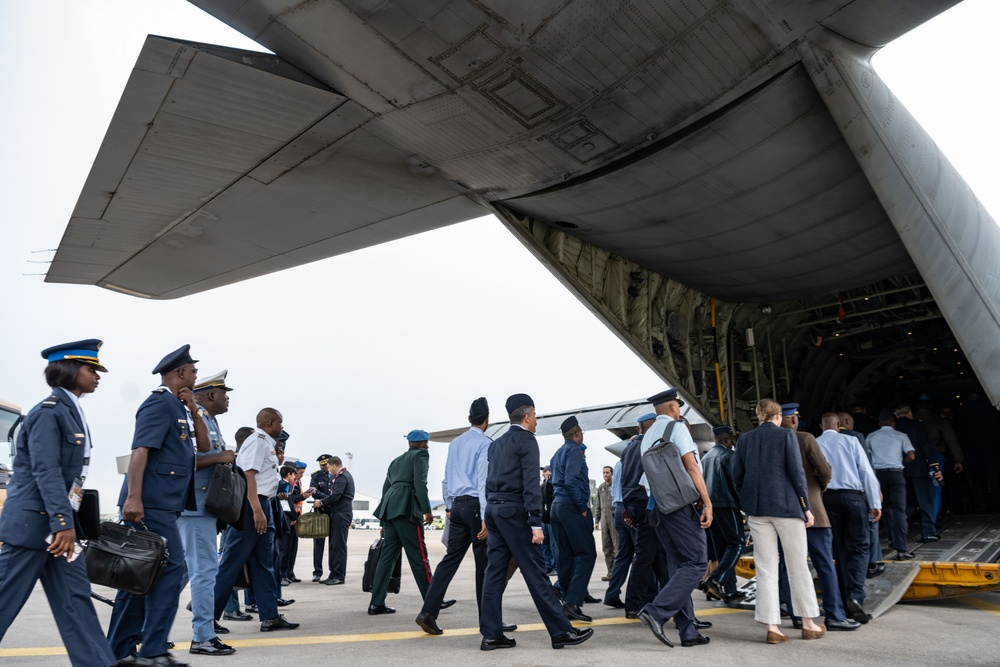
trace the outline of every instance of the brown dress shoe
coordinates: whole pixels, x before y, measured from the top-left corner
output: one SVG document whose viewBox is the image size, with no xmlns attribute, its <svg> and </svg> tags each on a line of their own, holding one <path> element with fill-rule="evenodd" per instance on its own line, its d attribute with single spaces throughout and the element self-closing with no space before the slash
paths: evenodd
<svg viewBox="0 0 1000 667">
<path fill-rule="evenodd" d="M 817 639 L 823 637 L 826 633 L 826 626 L 822 624 L 818 626 L 819 630 L 811 630 L 803 628 L 802 631 L 802 638 L 806 640 Z"/>
<path fill-rule="evenodd" d="M 788 636 L 778 632 L 768 631 L 767 633 L 766 642 L 769 644 L 777 644 L 784 643 L 790 641 Z"/>
</svg>

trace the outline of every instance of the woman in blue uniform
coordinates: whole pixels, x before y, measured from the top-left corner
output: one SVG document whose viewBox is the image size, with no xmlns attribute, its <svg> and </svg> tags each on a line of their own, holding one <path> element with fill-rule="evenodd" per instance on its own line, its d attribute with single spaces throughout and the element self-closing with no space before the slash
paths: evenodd
<svg viewBox="0 0 1000 667">
<path fill-rule="evenodd" d="M 51 347 L 40 353 L 49 362 L 44 373 L 52 394 L 28 412 L 17 441 L 12 476 L 0 523 L 0 601 L 0 641 L 28 598 L 37 581 L 41 581 L 72 664 L 77 667 L 109 666 L 117 664 L 99 622 L 90 597 L 91 587 L 82 557 L 74 557 L 78 550 L 75 514 L 90 460 L 90 434 L 80 403 L 81 395 L 96 391 L 100 378 L 98 371 L 107 372 L 97 359 L 101 341 L 93 339 Z"/>
</svg>

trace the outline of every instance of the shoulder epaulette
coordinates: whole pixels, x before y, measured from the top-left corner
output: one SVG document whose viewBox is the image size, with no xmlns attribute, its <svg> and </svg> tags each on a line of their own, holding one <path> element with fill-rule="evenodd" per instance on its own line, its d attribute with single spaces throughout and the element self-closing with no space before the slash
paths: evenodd
<svg viewBox="0 0 1000 667">
<path fill-rule="evenodd" d="M 150 393 L 162 393 L 168 390 L 166 388 L 161 386 L 151 391 L 153 392 Z"/>
<path fill-rule="evenodd" d="M 45 408 L 51 408 L 55 406 L 59 403 L 59 399 L 57 395 L 53 393 L 53 394 L 42 402 L 41 406 Z"/>
</svg>

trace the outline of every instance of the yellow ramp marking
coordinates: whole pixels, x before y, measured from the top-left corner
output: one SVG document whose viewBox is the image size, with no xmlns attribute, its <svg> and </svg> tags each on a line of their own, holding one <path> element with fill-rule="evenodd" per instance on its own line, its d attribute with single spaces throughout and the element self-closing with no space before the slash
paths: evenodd
<svg viewBox="0 0 1000 667">
<path fill-rule="evenodd" d="M 294 632 L 284 633 L 279 636 L 270 635 L 255 639 L 224 640 L 234 648 L 248 647 L 291 646 L 351 643 L 413 639 L 431 640 L 435 638 L 419 630 L 375 633 L 307 636 L 298 635 Z M 32 657 L 66 655 L 64 647 L 38 647 L 6 648 L 0 649 L 0 658 L 13 657 Z M 573 622 L 574 627 L 608 626 L 637 623 L 637 619 L 627 619 L 623 617 L 595 619 L 592 623 Z M 747 610 L 726 608 L 700 609 L 697 616 L 704 617 L 737 613 L 745 613 Z M 443 637 L 476 636 L 480 634 L 478 627 L 467 628 L 445 629 Z M 545 630 L 544 623 L 519 624 L 517 634 L 528 632 Z M 178 650 L 182 650 L 182 642 L 178 642 Z"/>
<path fill-rule="evenodd" d="M 1000 605 L 986 601 L 976 597 L 963 597 L 957 599 L 962 603 L 990 613 L 997 616 L 1000 616 Z"/>
</svg>

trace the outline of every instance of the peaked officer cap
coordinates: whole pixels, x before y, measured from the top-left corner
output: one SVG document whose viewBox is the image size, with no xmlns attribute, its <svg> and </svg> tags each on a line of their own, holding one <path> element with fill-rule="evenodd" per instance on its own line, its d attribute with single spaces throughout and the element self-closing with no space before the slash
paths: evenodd
<svg viewBox="0 0 1000 667">
<path fill-rule="evenodd" d="M 676 388 L 672 388 L 659 393 L 647 398 L 648 402 L 655 406 L 671 401 L 677 401 L 680 407 L 685 405 L 683 400 L 678 396 L 678 391 Z"/>
<path fill-rule="evenodd" d="M 188 363 L 197 363 L 199 360 L 192 359 L 189 353 L 190 349 L 190 345 L 186 344 L 165 356 L 153 370 L 151 374 L 158 374 L 162 375 L 170 372 Z"/>
<path fill-rule="evenodd" d="M 788 416 L 797 415 L 800 404 L 796 403 L 781 404 L 781 412 L 782 416 Z"/>
<path fill-rule="evenodd" d="M 226 392 L 232 391 L 232 389 L 226 385 L 227 370 L 222 371 L 210 376 L 199 382 L 195 386 L 193 390 L 195 392 L 203 391 L 214 388 L 219 388 Z"/>
<path fill-rule="evenodd" d="M 41 356 L 49 363 L 61 360 L 74 360 L 90 364 L 103 373 L 108 371 L 99 361 L 98 352 L 103 342 L 97 339 L 86 339 L 49 347 L 41 352 Z"/>
<path fill-rule="evenodd" d="M 713 427 L 713 434 L 717 436 L 726 433 L 732 433 L 732 428 L 727 425 L 721 425 Z"/>
<path fill-rule="evenodd" d="M 317 458 L 317 462 L 321 465 L 328 464 L 330 459 L 332 458 L 332 455 L 326 454 L 324 454 Z"/>
</svg>

